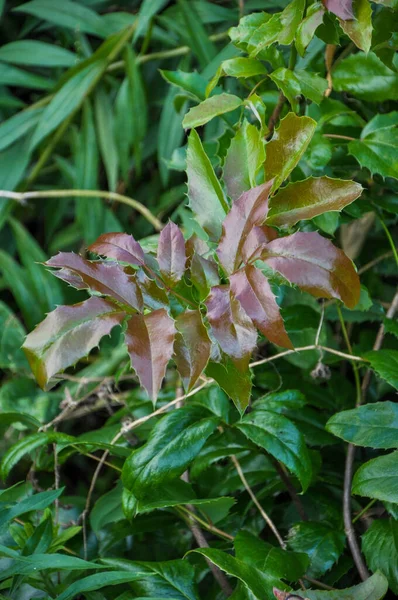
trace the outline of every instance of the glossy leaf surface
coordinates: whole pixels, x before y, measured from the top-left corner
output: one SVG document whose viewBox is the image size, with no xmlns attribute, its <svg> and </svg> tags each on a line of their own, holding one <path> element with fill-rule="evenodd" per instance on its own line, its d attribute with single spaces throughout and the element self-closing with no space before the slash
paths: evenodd
<svg viewBox="0 0 398 600">
<path fill-rule="evenodd" d="M 140 244 L 136 241 L 132 235 L 117 232 L 115 233 L 109 233 L 101 235 L 94 243 L 89 246 L 88 250 L 99 255 L 114 259 L 123 262 L 136 265 L 141 265 L 145 264 L 145 256 Z"/>
<path fill-rule="evenodd" d="M 188 310 L 178 316 L 175 323 L 177 332 L 174 348 L 176 365 L 181 377 L 185 390 L 189 391 L 194 385 L 204 370 L 209 360 L 211 348 L 211 342 L 199 311 L 192 310 Z"/>
<path fill-rule="evenodd" d="M 398 405 L 389 401 L 385 401 L 366 405 L 351 410 L 347 410 L 336 414 L 328 421 L 327 428 L 333 434 L 347 441 L 356 445 L 382 449 L 393 448 L 398 448 Z"/>
<path fill-rule="evenodd" d="M 162 277 L 166 284 L 172 286 L 182 279 L 185 271 L 186 255 L 184 238 L 179 227 L 170 221 L 163 229 L 160 233 L 157 254 L 157 259 Z"/>
<path fill-rule="evenodd" d="M 396 502 L 398 495 L 398 450 L 386 455 L 375 458 L 362 465 L 357 471 L 354 476 L 352 486 L 352 493 L 391 502 Z"/>
<path fill-rule="evenodd" d="M 215 117 L 232 111 L 240 107 L 242 103 L 241 99 L 235 95 L 223 93 L 206 99 L 200 104 L 190 109 L 184 118 L 183 123 L 183 127 L 188 129 L 202 126 Z"/>
<path fill-rule="evenodd" d="M 327 571 L 336 563 L 343 551 L 345 543 L 345 539 L 344 532 L 325 524 L 313 522 L 301 522 L 290 529 L 288 543 L 292 549 L 307 553 L 310 559 L 310 567 L 307 573 L 314 577 L 318 577 Z"/>
</svg>

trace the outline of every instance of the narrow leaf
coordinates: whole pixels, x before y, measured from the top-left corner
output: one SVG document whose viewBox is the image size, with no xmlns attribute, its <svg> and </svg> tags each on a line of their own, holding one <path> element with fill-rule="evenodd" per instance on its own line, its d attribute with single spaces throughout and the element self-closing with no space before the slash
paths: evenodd
<svg viewBox="0 0 398 600">
<path fill-rule="evenodd" d="M 185 271 L 186 258 L 185 241 L 181 231 L 177 225 L 170 221 L 163 229 L 160 234 L 157 253 L 157 259 L 162 277 L 166 284 L 172 286 L 182 279 Z"/>
<path fill-rule="evenodd" d="M 72 365 L 85 356 L 96 346 L 104 335 L 109 335 L 114 327 L 121 324 L 126 315 L 115 306 L 107 301 L 97 297 L 93 297 L 83 302 L 72 306 L 62 306 L 49 313 L 43 322 L 27 336 L 23 348 L 33 372 L 40 386 L 44 388 L 52 376 Z"/>
<path fill-rule="evenodd" d="M 184 118 L 182 124 L 185 129 L 200 127 L 205 124 L 215 117 L 232 111 L 236 109 L 242 105 L 242 100 L 237 96 L 231 94 L 223 93 L 222 94 L 213 96 L 205 100 L 198 105 L 191 108 Z"/>
<path fill-rule="evenodd" d="M 132 366 L 136 372 L 141 384 L 146 390 L 151 399 L 155 402 L 166 372 L 167 365 L 172 356 L 175 333 L 174 322 L 165 309 L 160 309 L 145 315 L 133 315 L 128 322 L 125 338 Z"/>
<path fill-rule="evenodd" d="M 108 586 L 124 584 L 143 578 L 150 576 L 148 573 L 131 573 L 124 571 L 111 571 L 109 572 L 104 572 L 82 578 L 79 579 L 67 587 L 65 591 L 58 596 L 58 600 L 71 600 L 77 596 L 79 596 L 83 593 L 96 590 L 100 590 Z"/>
<path fill-rule="evenodd" d="M 199 310 L 188 310 L 179 315 L 176 320 L 176 328 L 178 332 L 176 337 L 174 349 L 175 355 L 175 361 L 185 390 L 190 391 L 206 367 L 210 356 L 211 342 L 204 324 Z"/>
</svg>

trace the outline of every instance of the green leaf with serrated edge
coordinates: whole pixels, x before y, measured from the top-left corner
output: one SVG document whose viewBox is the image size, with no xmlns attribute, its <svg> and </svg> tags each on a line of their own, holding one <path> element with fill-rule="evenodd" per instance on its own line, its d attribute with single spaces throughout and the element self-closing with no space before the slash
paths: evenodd
<svg viewBox="0 0 398 600">
<path fill-rule="evenodd" d="M 225 354 L 220 362 L 210 361 L 206 369 L 206 375 L 214 379 L 217 383 L 233 401 L 239 412 L 243 413 L 249 403 L 252 386 L 252 376 L 249 368 L 248 370 L 249 358 L 238 361 L 232 359 Z"/>
<path fill-rule="evenodd" d="M 377 351 L 371 351 L 364 354 L 364 358 L 369 361 L 371 366 L 382 379 L 386 380 L 389 384 L 398 389 L 398 350 L 379 350 Z"/>
<path fill-rule="evenodd" d="M 273 600 L 272 587 L 280 583 L 279 578 L 268 572 L 263 572 L 256 568 L 222 551 L 212 548 L 200 548 L 190 551 L 201 554 L 223 571 L 243 582 L 256 597 L 269 600 Z"/>
<path fill-rule="evenodd" d="M 191 108 L 184 118 L 182 123 L 183 127 L 187 129 L 199 127 L 205 124 L 215 117 L 232 111 L 238 108 L 242 105 L 242 100 L 237 96 L 231 94 L 223 93 L 209 98 L 208 98 L 198 105 Z"/>
<path fill-rule="evenodd" d="M 17 40 L 4 45 L 0 49 L 0 61 L 8 62 L 13 64 L 30 65 L 55 67 L 53 66 L 69 67 L 74 65 L 78 59 L 76 55 L 68 50 L 59 46 L 35 40 Z"/>
<path fill-rule="evenodd" d="M 259 129 L 245 120 L 232 140 L 226 155 L 223 170 L 223 179 L 226 186 L 227 193 L 233 201 L 238 199 L 242 193 L 256 186 L 256 176 L 265 160 L 265 151 L 263 138 Z"/>
<path fill-rule="evenodd" d="M 353 479 L 352 488 L 352 493 L 384 501 L 397 502 L 398 498 L 398 450 L 386 455 L 375 458 L 362 465 L 356 472 Z"/>
<path fill-rule="evenodd" d="M 62 306 L 49 313 L 43 322 L 36 327 L 26 338 L 23 347 L 31 368 L 40 386 L 44 388 L 52 376 L 72 365 L 85 356 L 98 345 L 102 337 L 109 334 L 116 325 L 121 325 L 126 315 L 114 305 L 104 299 L 93 297 L 81 303 L 71 306 Z"/>
<path fill-rule="evenodd" d="M 9 508 L 3 509 L 0 515 L 0 530 L 10 521 L 11 521 L 15 518 L 28 512 L 43 510 L 52 504 L 63 492 L 64 488 L 59 488 L 61 489 L 37 493 L 31 496 L 19 500 Z M 0 554 L 7 556 L 5 552 L 4 547 L 0 546 Z"/>
<path fill-rule="evenodd" d="M 132 235 L 117 232 L 115 233 L 107 233 L 100 235 L 98 239 L 88 247 L 88 250 L 101 256 L 114 259 L 117 261 L 125 262 L 129 264 L 137 265 L 141 266 L 145 264 L 145 256 L 141 245 L 136 241 Z"/>
<path fill-rule="evenodd" d="M 355 307 L 360 297 L 360 285 L 359 278 L 350 259 L 339 249 L 328 240 L 315 232 L 298 232 L 269 242 L 262 251 L 260 258 L 275 270 L 279 272 L 288 280 L 316 297 L 336 298 L 342 300 L 350 308 Z"/>
<path fill-rule="evenodd" d="M 262 225 L 268 213 L 268 198 L 273 181 L 268 182 L 244 192 L 233 204 L 228 214 L 225 218 L 222 225 L 222 235 L 217 250 L 217 254 L 221 264 L 228 275 L 232 274 L 240 265 L 242 261 L 242 251 L 245 243 L 250 233 L 254 227 Z"/>
<path fill-rule="evenodd" d="M 372 176 L 377 173 L 384 177 L 392 177 L 398 180 L 398 127 L 389 127 L 374 131 L 362 139 L 348 142 L 348 152 L 357 159 L 361 166 L 369 169 Z"/>
<path fill-rule="evenodd" d="M 398 111 L 393 111 L 389 113 L 380 113 L 376 114 L 373 118 L 368 121 L 362 130 L 360 138 L 363 139 L 369 135 L 381 129 L 394 127 L 398 125 Z"/>
<path fill-rule="evenodd" d="M 124 464 L 122 477 L 124 486 L 131 491 L 138 499 L 159 488 L 164 483 L 179 477 L 203 446 L 206 440 L 214 431 L 218 423 L 218 418 L 201 418 L 201 413 L 196 409 L 185 407 L 184 409 L 176 410 L 162 418 L 153 428 L 147 443 L 142 447 L 132 452 Z"/>
<path fill-rule="evenodd" d="M 240 530 L 234 540 L 234 546 L 236 554 L 236 558 L 259 569 L 260 571 L 272 573 L 273 576 L 285 579 L 288 581 L 295 581 L 301 577 L 306 572 L 309 561 L 308 556 L 304 553 L 290 552 L 281 548 L 275 547 L 249 532 L 245 530 Z"/>
<path fill-rule="evenodd" d="M 228 76 L 238 78 L 245 78 L 254 77 L 260 75 L 264 75 L 268 72 L 263 63 L 256 59 L 244 57 L 236 57 L 223 61 L 214 76 L 210 81 L 206 89 L 206 96 L 209 96 L 218 83 L 219 79 L 223 76 Z"/>
<path fill-rule="evenodd" d="M 191 390 L 206 367 L 210 356 L 211 346 L 211 342 L 204 324 L 199 310 L 187 310 L 177 317 L 175 321 L 177 332 L 174 348 L 174 359 L 185 390 L 187 391 Z"/>
<path fill-rule="evenodd" d="M 292 389 L 294 390 L 286 390 L 278 392 L 272 392 L 268 393 L 264 396 L 259 398 L 253 402 L 253 409 L 263 409 L 271 411 L 280 412 L 286 409 L 301 410 L 306 404 L 306 399 L 302 392 Z"/>
<path fill-rule="evenodd" d="M 372 522 L 369 528 L 362 537 L 362 550 L 365 556 L 367 563 L 372 571 L 381 571 L 388 579 L 390 589 L 396 594 L 398 594 L 398 548 L 397 544 L 398 534 L 398 521 L 391 519 L 385 520 L 376 520 Z"/>
<path fill-rule="evenodd" d="M 267 279 L 261 271 L 252 265 L 239 270 L 230 277 L 230 283 L 232 292 L 254 324 L 264 336 L 272 342 L 280 346 L 288 348 L 294 348 L 286 332 L 283 320 L 276 299 Z"/>
<path fill-rule="evenodd" d="M 326 572 L 335 564 L 344 550 L 345 540 L 344 532 L 325 524 L 307 521 L 299 523 L 292 528 L 289 532 L 288 545 L 294 550 L 300 552 L 304 552 L 310 557 L 310 567 L 307 572 L 308 576 L 317 577 L 322 575 Z"/>
<path fill-rule="evenodd" d="M 260 410 L 246 415 L 236 426 L 241 431 L 253 442 L 263 448 L 274 457 L 285 465 L 290 472 L 297 476 L 302 486 L 303 492 L 307 489 L 312 477 L 312 468 L 310 458 L 302 435 L 293 423 L 288 419 L 282 415 L 270 411 Z"/>
<path fill-rule="evenodd" d="M 41 425 L 40 421 L 31 415 L 27 413 L 19 412 L 0 412 L 0 426 L 8 427 L 14 423 L 21 423 L 25 425 L 31 429 L 39 429 Z"/>
<path fill-rule="evenodd" d="M 199 600 L 199 597 L 195 581 L 195 572 L 193 566 L 186 560 L 176 560 L 153 562 L 132 561 L 124 559 L 112 558 L 104 558 L 100 561 L 105 565 L 114 569 L 122 570 L 139 573 L 143 572 L 154 575 L 146 579 L 142 579 L 132 584 L 133 589 L 135 594 L 151 599 L 157 597 L 160 593 L 162 598 L 170 598 L 170 600 Z"/>
<path fill-rule="evenodd" d="M 12 468 L 27 454 L 38 448 L 50 443 L 65 442 L 73 441 L 74 438 L 65 434 L 55 432 L 51 433 L 41 432 L 24 437 L 9 448 L 3 455 L 0 467 L 0 473 L 3 480 L 7 478 Z"/>
<path fill-rule="evenodd" d="M 323 4 L 320 2 L 316 2 L 309 7 L 305 19 L 300 24 L 297 30 L 296 39 L 296 47 L 300 55 L 304 56 L 307 47 L 313 38 L 316 30 L 322 22 L 325 11 Z"/>
<path fill-rule="evenodd" d="M 208 295 L 211 288 L 219 283 L 218 265 L 214 260 L 205 258 L 195 252 L 192 258 L 190 268 L 191 281 L 198 292 L 201 300 L 204 300 Z"/>
<path fill-rule="evenodd" d="M 291 183 L 284 187 L 274 196 L 270 200 L 270 209 L 266 220 L 267 224 L 278 227 L 295 225 L 299 220 L 311 219 L 328 211 L 340 211 L 346 206 L 358 198 L 362 192 L 362 186 L 356 182 L 330 178 L 326 176 L 317 178 L 311 177 L 303 181 Z"/>
<path fill-rule="evenodd" d="M 281 44 L 286 45 L 290 45 L 296 37 L 298 27 L 302 19 L 306 4 L 305 0 L 292 0 L 282 12 L 280 18 L 283 28 L 279 36 L 278 41 Z"/>
<path fill-rule="evenodd" d="M 344 91 L 362 100 L 373 102 L 382 102 L 388 100 L 394 100 L 398 99 L 398 73 L 388 68 L 372 51 L 367 54 L 359 53 L 350 56 L 340 62 L 332 72 L 333 84 L 334 91 Z"/>
<path fill-rule="evenodd" d="M 251 58 L 255 57 L 278 40 L 279 36 L 283 30 L 280 13 L 277 13 L 270 16 L 269 20 L 261 25 L 253 32 L 248 41 L 247 50 Z"/>
<path fill-rule="evenodd" d="M 294 594 L 300 598 L 311 600 L 381 600 L 387 592 L 388 588 L 388 582 L 384 575 L 379 570 L 364 582 L 352 587 L 345 589 L 341 589 L 330 591 L 307 590 L 304 592 L 301 590 L 294 591 Z M 285 600 L 286 595 L 282 592 L 276 596 L 277 600 Z"/>
<path fill-rule="evenodd" d="M 138 310 L 142 310 L 143 304 L 142 296 L 133 276 L 128 275 L 126 271 L 118 264 L 114 262 L 90 261 L 72 252 L 68 253 L 60 252 L 55 256 L 48 260 L 44 265 L 54 268 L 61 269 L 52 273 L 57 277 L 65 281 L 77 289 L 89 289 L 100 294 L 110 297 L 125 306 Z"/>
<path fill-rule="evenodd" d="M 228 210 L 228 206 L 221 186 L 215 175 L 212 165 L 204 150 L 199 136 L 195 130 L 192 130 L 188 138 L 187 163 L 188 194 L 190 207 L 195 215 L 198 222 L 203 228 L 209 236 L 212 241 L 217 241 L 221 233 L 221 225 Z"/>
<path fill-rule="evenodd" d="M 354 43 L 357 47 L 367 53 L 371 47 L 373 26 L 372 28 L 372 8 L 369 0 L 353 0 L 352 7 L 354 16 L 355 17 L 347 20 L 339 18 L 340 25 L 344 31 Z"/>
<path fill-rule="evenodd" d="M 201 75 L 195 71 L 193 72 L 187 72 L 180 70 L 173 71 L 165 70 L 160 70 L 160 73 L 165 80 L 172 85 L 176 86 L 181 91 L 186 93 L 187 97 L 194 99 L 192 100 L 200 101 L 205 99 L 206 95 L 206 79 Z"/>
<path fill-rule="evenodd" d="M 324 95 L 328 85 L 326 79 L 314 73 L 309 72 L 301 69 L 302 70 L 295 70 L 294 74 L 299 83 L 301 89 L 301 93 L 304 97 L 309 99 L 317 104 L 320 104 L 324 98 Z"/>
<path fill-rule="evenodd" d="M 141 383 L 155 404 L 166 371 L 167 365 L 173 354 L 173 346 L 176 332 L 174 322 L 165 309 L 159 309 L 148 314 L 142 315 L 134 315 L 129 319 L 125 333 L 125 338 L 132 365 Z"/>
<path fill-rule="evenodd" d="M 345 440 L 356 445 L 382 449 L 393 448 L 398 448 L 398 405 L 392 402 L 384 401 L 366 405 L 350 410 L 343 411 L 334 415 L 328 422 L 326 427 L 328 431 Z"/>
<path fill-rule="evenodd" d="M 272 72 L 269 76 L 276 85 L 281 91 L 286 98 L 290 104 L 293 110 L 296 110 L 298 105 L 297 99 L 301 93 L 301 88 L 299 82 L 296 77 L 294 73 L 289 68 L 282 67 Z"/>
<path fill-rule="evenodd" d="M 316 122 L 312 119 L 308 117 L 299 117 L 292 113 L 288 113 L 286 117 L 281 120 L 279 127 L 274 133 L 273 138 L 266 145 L 265 175 L 267 180 L 273 180 L 272 190 L 276 190 L 288 176 L 297 164 L 304 153 L 316 129 Z"/>
<path fill-rule="evenodd" d="M 172 286 L 182 279 L 185 271 L 186 258 L 185 241 L 181 231 L 173 222 L 170 221 L 161 231 L 159 238 L 157 253 L 157 259 L 161 275 L 163 280 L 168 286 Z"/>
<path fill-rule="evenodd" d="M 100 590 L 108 586 L 126 584 L 139 579 L 148 577 L 152 574 L 136 572 L 138 573 L 131 573 L 124 571 L 109 571 L 82 578 L 68 586 L 58 597 L 58 600 L 71 600 L 83 593 L 95 590 Z"/>
</svg>

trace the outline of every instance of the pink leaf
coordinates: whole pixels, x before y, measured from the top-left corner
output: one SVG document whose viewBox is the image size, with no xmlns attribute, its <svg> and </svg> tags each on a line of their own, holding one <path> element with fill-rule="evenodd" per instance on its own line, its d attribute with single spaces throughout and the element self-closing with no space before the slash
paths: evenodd
<svg viewBox="0 0 398 600">
<path fill-rule="evenodd" d="M 353 0 L 323 0 L 325 6 L 327 10 L 333 13 L 341 19 L 346 20 L 354 19 L 353 6 Z"/>
<path fill-rule="evenodd" d="M 277 231 L 265 225 L 263 226 L 257 226 L 252 229 L 247 237 L 245 242 L 242 248 L 242 259 L 244 263 L 247 263 L 253 254 L 259 247 L 268 242 L 272 240 L 277 238 Z"/>
<path fill-rule="evenodd" d="M 260 270 L 253 266 L 247 266 L 246 268 L 238 271 L 230 277 L 231 290 L 255 325 L 270 341 L 280 346 L 292 349 L 293 346 L 286 332 L 280 310 L 270 286 L 265 276 Z"/>
<path fill-rule="evenodd" d="M 157 258 L 161 274 L 166 284 L 171 286 L 180 281 L 184 274 L 186 261 L 185 241 L 181 232 L 178 226 L 172 222 L 169 222 L 160 233 L 157 254 Z"/>
<path fill-rule="evenodd" d="M 140 265 L 145 265 L 145 256 L 142 248 L 139 243 L 135 240 L 133 236 L 123 233 L 116 232 L 114 233 L 107 233 L 102 235 L 92 244 L 87 248 L 92 252 L 102 256 L 131 264 Z"/>
<path fill-rule="evenodd" d="M 145 315 L 133 315 L 128 322 L 125 337 L 132 365 L 142 385 L 155 403 L 161 384 L 166 372 L 167 365 L 173 354 L 174 337 L 176 332 L 174 322 L 165 309 L 160 309 Z"/>
</svg>

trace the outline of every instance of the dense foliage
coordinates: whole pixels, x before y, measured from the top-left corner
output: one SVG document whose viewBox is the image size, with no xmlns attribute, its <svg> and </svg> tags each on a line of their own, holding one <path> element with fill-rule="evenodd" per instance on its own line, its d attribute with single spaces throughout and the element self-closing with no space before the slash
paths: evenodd
<svg viewBox="0 0 398 600">
<path fill-rule="evenodd" d="M 377 600 L 398 595 L 398 326 L 397 319 L 398 111 L 394 110 L 398 94 L 398 13 L 395 0 L 246 0 L 213 2 L 205 0 L 78 0 L 32 0 L 25 3 L 0 1 L 2 41 L 0 49 L 0 176 L 1 386 L 0 599 L 174 600 L 235 599 Z"/>
</svg>

